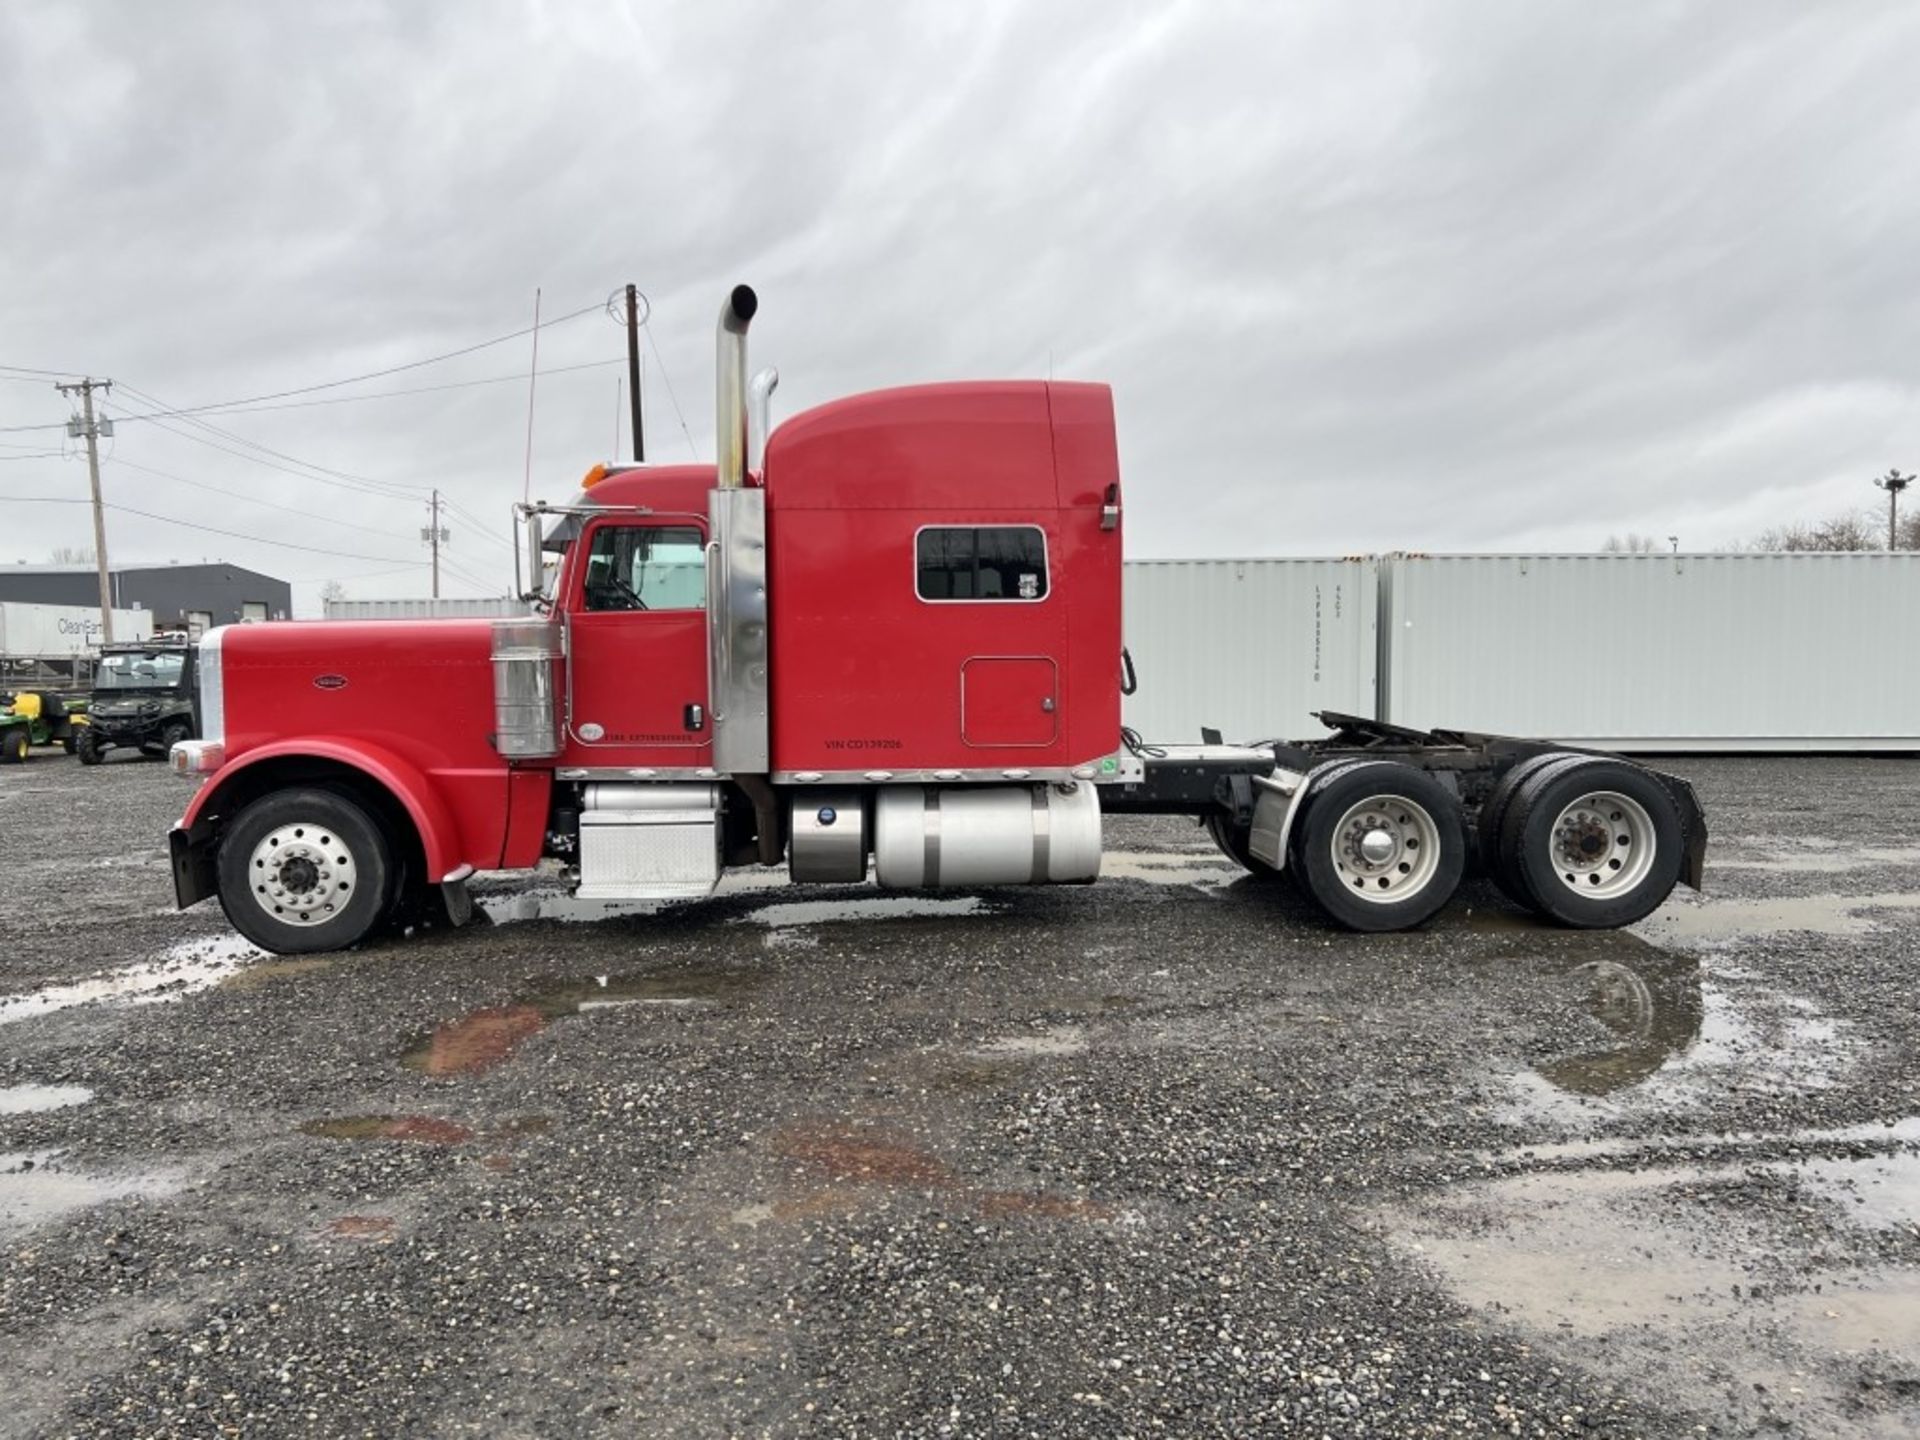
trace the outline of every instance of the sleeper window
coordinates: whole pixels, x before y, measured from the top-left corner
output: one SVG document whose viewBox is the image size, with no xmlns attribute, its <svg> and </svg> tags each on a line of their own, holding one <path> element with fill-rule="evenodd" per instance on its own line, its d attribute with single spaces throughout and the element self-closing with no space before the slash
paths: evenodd
<svg viewBox="0 0 1920 1440">
<path fill-rule="evenodd" d="M 1010 526 L 1002 527 L 926 527 L 916 537 L 917 594 L 927 601 L 993 600 L 1034 601 L 1044 598 L 1048 590 L 1047 560 L 1044 533 L 1038 526 Z"/>
<path fill-rule="evenodd" d="M 700 531 L 692 527 L 602 526 L 593 532 L 584 584 L 587 610 L 696 610 L 705 608 L 704 542 Z"/>
</svg>

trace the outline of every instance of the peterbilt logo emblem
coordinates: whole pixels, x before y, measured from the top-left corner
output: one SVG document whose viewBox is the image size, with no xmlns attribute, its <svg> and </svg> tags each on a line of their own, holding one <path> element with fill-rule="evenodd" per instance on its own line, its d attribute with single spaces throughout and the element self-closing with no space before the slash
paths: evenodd
<svg viewBox="0 0 1920 1440">
<path fill-rule="evenodd" d="M 314 677 L 313 683 L 316 688 L 329 691 L 343 689 L 348 683 L 346 676 L 335 673 L 326 673 Z"/>
<path fill-rule="evenodd" d="M 605 732 L 604 727 L 596 723 L 588 722 L 580 726 L 578 732 L 582 740 L 589 742 L 597 742 L 604 738 Z"/>
</svg>

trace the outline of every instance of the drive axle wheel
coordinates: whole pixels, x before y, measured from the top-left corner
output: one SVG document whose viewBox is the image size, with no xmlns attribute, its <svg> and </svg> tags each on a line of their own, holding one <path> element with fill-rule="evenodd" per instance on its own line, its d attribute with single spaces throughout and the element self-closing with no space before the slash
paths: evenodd
<svg viewBox="0 0 1920 1440">
<path fill-rule="evenodd" d="M 1293 830 L 1291 864 L 1317 902 L 1336 920 L 1354 930 L 1373 932 L 1403 929 L 1418 925 L 1439 911 L 1453 894 L 1464 870 L 1466 838 L 1461 807 L 1454 795 L 1424 772 L 1391 761 L 1368 761 L 1348 766 L 1316 783 Z"/>
<path fill-rule="evenodd" d="M 219 896 L 229 920 L 247 939 L 276 954 L 307 953 L 347 948 L 365 937 L 381 916 L 387 892 L 390 863 L 388 844 L 376 823 L 354 801 L 333 792 L 304 788 L 275 792 L 254 801 L 243 810 L 221 840 L 218 861 Z"/>
<path fill-rule="evenodd" d="M 25 725 L 9 726 L 0 737 L 0 762 L 17 764 L 25 762 L 29 757 L 31 745 L 29 734 Z"/>
<path fill-rule="evenodd" d="M 1624 762 L 1582 757 L 1538 771 L 1522 787 L 1502 826 L 1501 852 L 1523 883 L 1528 901 L 1542 914 L 1574 928 L 1612 928 L 1635 923 L 1662 904 L 1679 879 L 1684 856 L 1678 809 L 1659 782 L 1646 772 Z"/>
</svg>

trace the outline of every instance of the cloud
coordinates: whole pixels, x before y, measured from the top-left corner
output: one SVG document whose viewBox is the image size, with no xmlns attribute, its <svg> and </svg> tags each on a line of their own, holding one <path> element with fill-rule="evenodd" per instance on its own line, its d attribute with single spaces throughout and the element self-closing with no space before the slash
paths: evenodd
<svg viewBox="0 0 1920 1440">
<path fill-rule="evenodd" d="M 130 3 L 15 8 L 0 14 L 1 364 L 85 367 L 181 405 L 293 388 L 439 353 L 528 324 L 536 285 L 547 316 L 594 304 L 630 278 L 649 292 L 665 374 L 649 355 L 648 420 L 653 455 L 711 454 L 711 322 L 727 283 L 748 278 L 762 290 L 755 358 L 781 365 L 786 412 L 863 388 L 937 378 L 1057 373 L 1115 384 L 1135 554 L 1339 553 L 1372 548 L 1587 548 L 1628 529 L 1711 547 L 1792 518 L 1874 501 L 1868 477 L 1916 459 L 1916 192 L 1903 182 L 1920 130 L 1910 77 L 1920 18 L 1909 6 L 1174 5 L 728 6 L 491 4 L 454 6 L 257 4 L 209 13 Z M 419 593 L 425 583 L 419 490 L 376 495 L 278 471 L 147 423 L 124 424 L 105 472 L 110 497 L 261 537 L 381 556 L 382 564 L 316 556 L 115 516 L 111 542 L 129 560 L 217 555 L 297 578 L 304 605 L 335 575 L 356 595 Z M 458 590 L 505 581 L 504 509 L 522 488 L 527 394 L 519 382 L 220 418 L 223 430 L 331 470 L 402 486 L 440 486 L 495 531 L 455 517 Z M 613 446 L 618 363 L 543 377 L 535 422 L 534 489 L 556 495 Z M 5 560 L 85 541 L 85 507 L 7 505 Z M 596 314 L 543 333 L 542 368 L 618 360 L 620 330 Z M 0 460 L 0 495 L 85 494 L 83 464 Z M 530 357 L 519 341 L 365 389 L 516 374 Z M 33 385 L 0 382 L 0 426 L 63 422 L 65 402 Z M 148 475 L 131 464 L 262 497 L 306 518 Z M 0 433 L 1 456 L 23 455 L 59 431 Z"/>
</svg>

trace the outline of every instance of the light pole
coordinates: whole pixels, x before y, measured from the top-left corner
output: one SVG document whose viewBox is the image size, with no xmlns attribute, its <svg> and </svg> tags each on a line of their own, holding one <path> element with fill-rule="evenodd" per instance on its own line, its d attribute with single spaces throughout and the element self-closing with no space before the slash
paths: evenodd
<svg viewBox="0 0 1920 1440">
<path fill-rule="evenodd" d="M 1875 479 L 1874 485 L 1887 491 L 1889 499 L 1888 547 L 1889 551 L 1896 549 L 1897 535 L 1897 503 L 1899 494 L 1915 479 L 1914 475 L 1901 475 L 1895 467 L 1891 467 L 1886 476 Z"/>
</svg>

